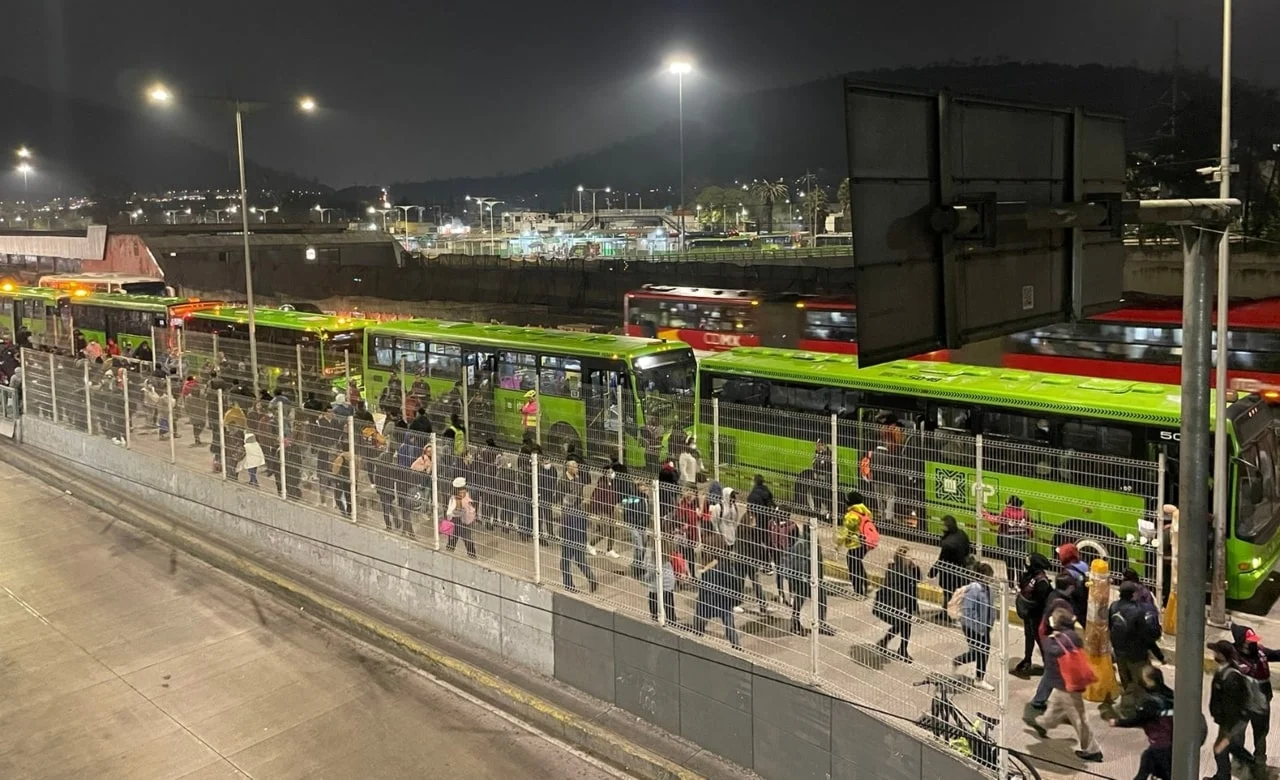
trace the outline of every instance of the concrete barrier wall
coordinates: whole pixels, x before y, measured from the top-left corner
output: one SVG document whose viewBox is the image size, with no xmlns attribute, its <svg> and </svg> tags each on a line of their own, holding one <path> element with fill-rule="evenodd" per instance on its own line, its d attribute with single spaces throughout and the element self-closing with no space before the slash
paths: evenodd
<svg viewBox="0 0 1280 780">
<path fill-rule="evenodd" d="M 172 468 L 168 463 L 33 417 L 22 422 L 22 442 L 62 459 L 72 480 L 77 473 L 104 481 L 144 503 L 267 560 L 277 560 L 304 569 L 329 586 L 367 598 L 401 616 L 445 632 L 589 694 L 772 780 L 851 780 L 869 778 L 880 780 L 977 780 L 984 775 L 939 746 L 921 741 L 822 691 L 686 637 L 393 536 L 217 477 Z"/>
</svg>

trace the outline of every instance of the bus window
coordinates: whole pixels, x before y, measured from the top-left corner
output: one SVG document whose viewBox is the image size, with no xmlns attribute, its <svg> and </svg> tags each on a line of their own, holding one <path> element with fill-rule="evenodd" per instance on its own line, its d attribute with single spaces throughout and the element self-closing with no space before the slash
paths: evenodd
<svg viewBox="0 0 1280 780">
<path fill-rule="evenodd" d="M 1051 426 L 1048 420 L 1031 415 L 996 411 L 988 409 L 982 414 L 983 434 L 1045 446 L 1049 446 Z"/>
<path fill-rule="evenodd" d="M 1238 477 L 1238 508 L 1234 536 L 1248 542 L 1263 543 L 1270 539 L 1280 522 L 1280 461 L 1277 457 L 1275 430 L 1267 430 L 1242 449 L 1237 461 Z"/>
<path fill-rule="evenodd" d="M 395 340 L 389 337 L 376 336 L 373 340 L 372 362 L 374 366 L 390 370 L 399 368 L 395 353 Z"/>
<path fill-rule="evenodd" d="M 857 342 L 856 315 L 854 311 L 848 310 L 825 311 L 808 309 L 806 313 L 805 338 L 817 340 Z"/>
<path fill-rule="evenodd" d="M 431 343 L 427 354 L 427 375 L 434 378 L 461 380 L 461 347 L 454 345 Z"/>
<path fill-rule="evenodd" d="M 511 352 L 499 352 L 498 357 L 498 375 L 500 388 L 511 390 L 532 390 L 535 386 L 536 357 L 530 354 Z"/>
<path fill-rule="evenodd" d="M 1133 435 L 1131 431 L 1123 428 L 1093 423 L 1079 422 L 1067 422 L 1062 427 L 1062 447 L 1071 450 L 1121 458 L 1131 458 L 1133 454 Z"/>
<path fill-rule="evenodd" d="M 642 394 L 653 392 L 661 394 L 679 396 L 689 396 L 693 393 L 696 377 L 696 365 L 691 351 L 683 350 L 659 355 L 653 355 L 636 358 L 634 362 L 637 390 Z"/>
<path fill-rule="evenodd" d="M 581 363 L 578 359 L 543 356 L 540 360 L 540 392 L 545 395 L 574 398 L 581 398 Z"/>
</svg>

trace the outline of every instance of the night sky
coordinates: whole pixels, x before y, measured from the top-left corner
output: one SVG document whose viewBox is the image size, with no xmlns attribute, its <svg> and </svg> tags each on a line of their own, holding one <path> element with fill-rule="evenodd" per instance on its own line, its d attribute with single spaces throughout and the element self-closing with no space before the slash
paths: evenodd
<svg viewBox="0 0 1280 780">
<path fill-rule="evenodd" d="M 141 111 L 140 86 L 158 76 L 181 93 L 225 93 L 285 100 L 306 91 L 327 109 L 312 119 L 277 110 L 250 117 L 250 155 L 264 164 L 312 175 L 334 186 L 522 171 L 650 129 L 675 115 L 675 78 L 660 72 L 664 58 L 681 51 L 696 59 L 699 71 L 686 81 L 686 107 L 695 113 L 699 101 L 848 71 L 982 56 L 1166 68 L 1173 62 L 1174 18 L 1181 19 L 1182 62 L 1189 68 L 1218 71 L 1220 7 L 1215 0 L 1075 0 L 1063 4 L 1022 0 L 940 1 L 694 0 L 421 3 L 402 0 L 362 3 L 321 0 L 215 0 L 203 3 L 144 0 L 7 0 L 0 15 L 9 31 L 0 54 L 0 71 L 14 78 Z M 1280 88 L 1280 4 L 1272 0 L 1236 1 L 1236 76 Z M 186 134 L 222 149 L 230 141 L 225 121 L 190 101 L 164 119 Z"/>
</svg>

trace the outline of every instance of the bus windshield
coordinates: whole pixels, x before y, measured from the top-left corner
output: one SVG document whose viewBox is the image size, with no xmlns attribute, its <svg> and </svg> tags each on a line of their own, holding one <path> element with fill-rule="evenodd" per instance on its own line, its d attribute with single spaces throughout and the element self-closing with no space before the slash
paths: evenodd
<svg viewBox="0 0 1280 780">
<path fill-rule="evenodd" d="M 692 352 L 688 350 L 681 350 L 658 355 L 652 355 L 636 358 L 634 362 L 637 389 L 643 395 L 654 393 L 664 395 L 691 396 L 694 390 L 696 373 L 696 365 Z"/>
<path fill-rule="evenodd" d="M 1238 459 L 1238 509 L 1235 532 L 1236 537 L 1248 542 L 1263 543 L 1271 537 L 1280 523 L 1280 459 L 1278 455 L 1276 430 L 1273 426 L 1242 447 Z"/>
</svg>

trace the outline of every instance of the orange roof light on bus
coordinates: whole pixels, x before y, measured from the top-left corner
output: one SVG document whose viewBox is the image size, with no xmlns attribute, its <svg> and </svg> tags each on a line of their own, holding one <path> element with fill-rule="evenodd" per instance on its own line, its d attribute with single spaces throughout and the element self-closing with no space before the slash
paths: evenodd
<svg viewBox="0 0 1280 780">
<path fill-rule="evenodd" d="M 74 289 L 73 295 L 76 297 L 83 297 L 87 295 L 88 291 L 82 288 Z"/>
</svg>

